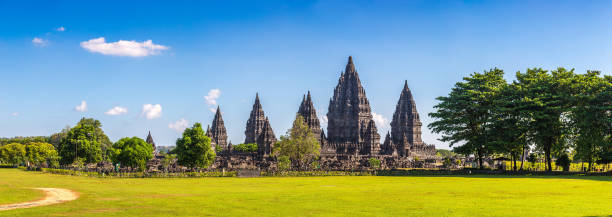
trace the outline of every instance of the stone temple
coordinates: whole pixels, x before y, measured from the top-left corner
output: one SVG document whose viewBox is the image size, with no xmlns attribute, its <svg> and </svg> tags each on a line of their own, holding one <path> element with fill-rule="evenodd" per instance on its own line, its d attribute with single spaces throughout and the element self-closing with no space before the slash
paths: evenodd
<svg viewBox="0 0 612 217">
<path fill-rule="evenodd" d="M 414 167 L 416 159 L 435 160 L 436 151 L 434 146 L 425 144 L 421 137 L 421 123 L 414 99 L 406 81 L 401 91 L 391 123 L 391 132 L 387 133 L 382 144 L 366 93 L 362 85 L 352 57 L 349 57 L 345 69 L 341 74 L 329 103 L 327 115 L 327 133 L 321 128 L 321 124 L 316 112 L 310 91 L 304 95 L 297 113 L 302 116 L 310 129 L 320 142 L 321 148 L 320 164 L 323 169 L 356 169 L 366 167 L 368 159 L 373 158 L 380 159 L 384 167 L 393 168 Z M 266 169 L 275 165 L 275 159 L 272 155 L 273 147 L 277 140 L 270 124 L 269 118 L 265 114 L 258 94 L 256 94 L 249 118 L 246 123 L 244 143 L 256 143 L 258 147 L 257 153 L 240 153 L 233 150 L 232 145 L 227 143 L 227 135 L 224 123 L 218 107 L 211 127 L 207 129 L 207 133 L 215 147 L 220 147 L 214 167 L 223 168 L 259 168 Z"/>
</svg>

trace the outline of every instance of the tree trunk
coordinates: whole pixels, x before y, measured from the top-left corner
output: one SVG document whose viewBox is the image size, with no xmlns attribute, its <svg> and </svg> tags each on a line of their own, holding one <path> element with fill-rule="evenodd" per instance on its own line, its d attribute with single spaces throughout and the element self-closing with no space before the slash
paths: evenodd
<svg viewBox="0 0 612 217">
<path fill-rule="evenodd" d="M 484 169 L 483 160 L 482 153 L 481 149 L 478 149 L 477 153 L 479 161 L 479 166 L 481 170 Z"/>
<path fill-rule="evenodd" d="M 524 144 L 521 156 L 521 163 L 520 168 L 521 172 L 523 170 L 523 166 L 525 157 L 525 146 Z"/>
<path fill-rule="evenodd" d="M 552 170 L 551 153 L 552 144 L 549 143 L 545 148 L 545 154 L 546 166 L 547 166 L 546 170 L 549 172 L 553 171 Z"/>
</svg>

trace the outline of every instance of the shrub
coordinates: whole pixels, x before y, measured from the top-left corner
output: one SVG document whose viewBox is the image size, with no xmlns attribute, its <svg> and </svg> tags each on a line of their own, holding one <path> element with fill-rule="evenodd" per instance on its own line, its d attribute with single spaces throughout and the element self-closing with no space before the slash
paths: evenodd
<svg viewBox="0 0 612 217">
<path fill-rule="evenodd" d="M 563 171 L 569 171 L 571 163 L 571 160 L 570 160 L 568 155 L 564 153 L 563 153 L 555 160 L 556 165 L 561 166 L 563 169 Z"/>
<path fill-rule="evenodd" d="M 239 152 L 246 153 L 252 153 L 257 152 L 258 148 L 257 144 L 253 143 L 248 143 L 250 144 L 240 144 L 235 146 L 234 149 L 235 150 Z"/>
<path fill-rule="evenodd" d="M 369 161 L 369 166 L 374 169 L 376 169 L 380 168 L 381 164 L 381 161 L 379 159 L 375 158 L 369 158 L 368 163 Z"/>
</svg>

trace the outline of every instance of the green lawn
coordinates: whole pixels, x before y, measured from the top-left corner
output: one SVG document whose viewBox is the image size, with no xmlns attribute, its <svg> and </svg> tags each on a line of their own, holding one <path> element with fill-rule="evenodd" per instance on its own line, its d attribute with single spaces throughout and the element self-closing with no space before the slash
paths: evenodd
<svg viewBox="0 0 612 217">
<path fill-rule="evenodd" d="M 230 178 L 208 178 L 142 179 L 96 178 L 56 175 L 10 169 L 0 169 L 0 202 L 13 201 L 16 194 L 21 200 L 41 195 L 35 191 L 23 191 L 23 189 L 38 187 L 52 187 L 72 189 L 80 193 L 81 197 L 74 201 L 50 206 L 0 212 L 0 216 L 173 216 L 179 215 L 200 216 L 607 216 L 612 215 L 612 177 L 529 177 L 479 176 L 397 177 L 329 177 Z"/>
</svg>

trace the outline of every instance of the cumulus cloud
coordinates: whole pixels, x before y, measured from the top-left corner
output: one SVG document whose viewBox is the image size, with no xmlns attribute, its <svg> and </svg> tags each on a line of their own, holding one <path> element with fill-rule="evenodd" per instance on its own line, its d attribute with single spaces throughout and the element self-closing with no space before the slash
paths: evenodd
<svg viewBox="0 0 612 217">
<path fill-rule="evenodd" d="M 76 106 L 74 109 L 76 111 L 83 112 L 87 111 L 87 105 L 86 101 L 81 101 L 81 104 Z"/>
<path fill-rule="evenodd" d="M 159 54 L 161 51 L 169 49 L 169 47 L 161 45 L 155 44 L 150 40 L 145 41 L 141 42 L 120 40 L 116 42 L 106 42 L 104 37 L 100 37 L 86 41 L 80 43 L 81 47 L 93 53 L 100 53 L 106 55 L 120 56 L 137 57 L 142 57 Z"/>
<path fill-rule="evenodd" d="M 170 123 L 168 126 L 169 128 L 174 130 L 178 133 L 181 133 L 188 127 L 189 123 L 186 119 L 182 118 L 181 119 L 173 123 Z"/>
<path fill-rule="evenodd" d="M 379 114 L 372 112 L 373 119 L 375 122 L 378 128 L 385 128 L 388 121 L 388 119 L 384 117 L 380 114 Z"/>
<path fill-rule="evenodd" d="M 141 115 L 146 117 L 148 119 L 155 119 L 161 117 L 162 113 L 162 108 L 160 104 L 154 104 L 156 105 L 150 104 L 144 104 L 142 108 L 142 112 Z"/>
<path fill-rule="evenodd" d="M 40 47 L 48 45 L 48 41 L 44 39 L 36 37 L 32 39 L 32 44 L 36 46 L 42 46 Z"/>
<path fill-rule="evenodd" d="M 105 114 L 110 115 L 119 115 L 126 114 L 127 112 L 127 108 L 122 107 L 118 106 L 116 106 L 106 112 L 105 113 Z"/>
<path fill-rule="evenodd" d="M 19 116 L 19 113 L 18 112 L 14 112 L 10 114 L 12 115 L 10 116 L 16 116 L 14 117 Z"/>
<path fill-rule="evenodd" d="M 65 30 L 65 27 L 61 26 L 57 28 L 56 27 L 55 31 L 62 32 L 66 31 Z"/>
<path fill-rule="evenodd" d="M 209 89 L 208 95 L 204 96 L 205 99 L 207 104 L 210 105 L 217 105 L 217 104 L 216 100 L 220 97 L 221 92 L 220 89 L 211 89 L 210 91 Z"/>
</svg>

